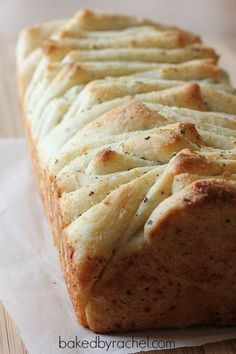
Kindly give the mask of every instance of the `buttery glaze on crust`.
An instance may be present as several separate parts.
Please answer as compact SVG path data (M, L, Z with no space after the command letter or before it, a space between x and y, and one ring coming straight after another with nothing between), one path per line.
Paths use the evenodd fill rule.
M183 327L202 324L236 325L235 291L236 251L236 95L226 72L217 66L218 56L212 48L204 47L199 36L175 27L122 15L95 13L83 9L71 19L33 26L23 30L18 42L17 51L18 79L27 135L38 185L52 229L69 293L79 322L94 331L102 333L150 328Z

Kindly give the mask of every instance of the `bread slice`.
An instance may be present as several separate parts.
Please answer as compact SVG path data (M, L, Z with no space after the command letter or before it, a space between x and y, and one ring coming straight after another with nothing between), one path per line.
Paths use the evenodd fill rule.
M199 36L178 28L124 15L108 14L82 10L71 19L48 23L27 28L20 35L17 47L17 69L22 109L37 182L59 254L61 265L77 318L81 324L98 333L119 332L138 329L176 327L184 327L203 324L236 325L236 282L236 91L230 84L228 74L216 65L218 56L213 49L203 45Z

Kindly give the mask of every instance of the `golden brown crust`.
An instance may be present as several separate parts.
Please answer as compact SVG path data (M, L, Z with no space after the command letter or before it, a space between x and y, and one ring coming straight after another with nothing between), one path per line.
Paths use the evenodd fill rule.
M236 231L235 215L236 187L224 182L214 180L196 181L181 192L160 204L160 211L157 210L158 216L152 224L147 225L145 232L146 243L127 245L124 252L120 249L93 288L93 292L86 308L89 327L96 332L121 331L136 329L164 327L182 327L201 324L234 324L236 315L234 303L236 298L233 283L233 269L235 269ZM224 232L221 231L224 224Z
M235 120L236 106L235 91L229 84L227 74L216 65L217 57L214 51L199 44L199 36L177 28L127 16L95 13L85 10L78 13L70 20L32 27L24 31L18 45L19 82L26 130L38 186L53 233L65 279L78 320L83 325L99 333L149 328L182 327L201 324L232 325L236 323L235 301L236 297L235 278L236 260L236 181Z

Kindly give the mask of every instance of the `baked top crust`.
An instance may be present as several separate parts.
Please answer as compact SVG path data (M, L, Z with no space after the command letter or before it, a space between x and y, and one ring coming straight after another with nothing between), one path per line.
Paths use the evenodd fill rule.
M126 278L117 273L117 266L123 272L129 259L138 253L137 268L141 268L142 260L150 256L150 274L154 274L158 267L157 253L167 262L168 250L180 246L175 236L179 220L184 224L179 233L186 242L186 253L192 247L193 258L175 257L176 270L171 261L169 271L177 283L185 277L185 268L190 267L200 278L202 273L192 266L204 235L215 263L214 254L227 233L229 240L222 255L235 271L236 266L230 255L236 240L235 210L236 180L236 101L235 89L230 85L228 74L217 66L218 56L214 50L202 44L200 37L178 28L128 16L98 13L85 10L77 12L72 19L52 22L27 28L21 33L17 48L17 61L20 92L29 138L33 152L41 192L54 229L55 240L61 253L61 260L69 290L80 322L96 331L125 330L135 328L178 326L215 322L211 316L206 316L206 310L197 315L198 302L192 313L190 308L184 315L182 308L186 294L182 296L178 310L171 318L164 319L159 300L148 321L144 311L138 311L141 293L131 298L136 306L130 307L132 322L121 316L111 301L125 301L116 278L136 288L137 277L131 281L132 274L138 276L131 265ZM207 293L214 309L223 301L221 297L213 304L211 292L214 286L223 289L225 283L212 279L207 290L199 285L199 290ZM222 313L222 323L234 323L234 317L227 315L229 309ZM185 279L187 291L201 281L197 278L193 286L190 276ZM207 226L208 221L199 215L202 209L209 213L211 228ZM213 247L211 243L217 226L219 242ZM229 305L236 296L234 288L225 301ZM209 266L201 249L199 256L205 267ZM230 219L230 227L226 232L221 222ZM187 236L191 229L196 240L195 244ZM161 234L168 239L163 247L160 243ZM147 275L148 269L143 265L142 273ZM219 278L224 270L217 268ZM103 317L101 309L106 310L107 316ZM192 291L193 298L201 293ZM164 281L163 272L158 275ZM152 293L150 303L155 301Z

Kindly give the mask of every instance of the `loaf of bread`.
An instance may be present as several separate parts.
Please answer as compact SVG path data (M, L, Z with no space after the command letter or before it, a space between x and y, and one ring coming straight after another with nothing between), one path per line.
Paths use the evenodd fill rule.
M66 283L79 323L98 333L152 328L183 327L202 324L225 325L236 325L236 91L230 84L227 73L217 66L218 56L213 49L203 45L199 36L175 27L123 15L96 13L85 10L77 12L72 19L52 22L27 28L22 31L17 46L17 65L22 109L37 182L53 233Z

